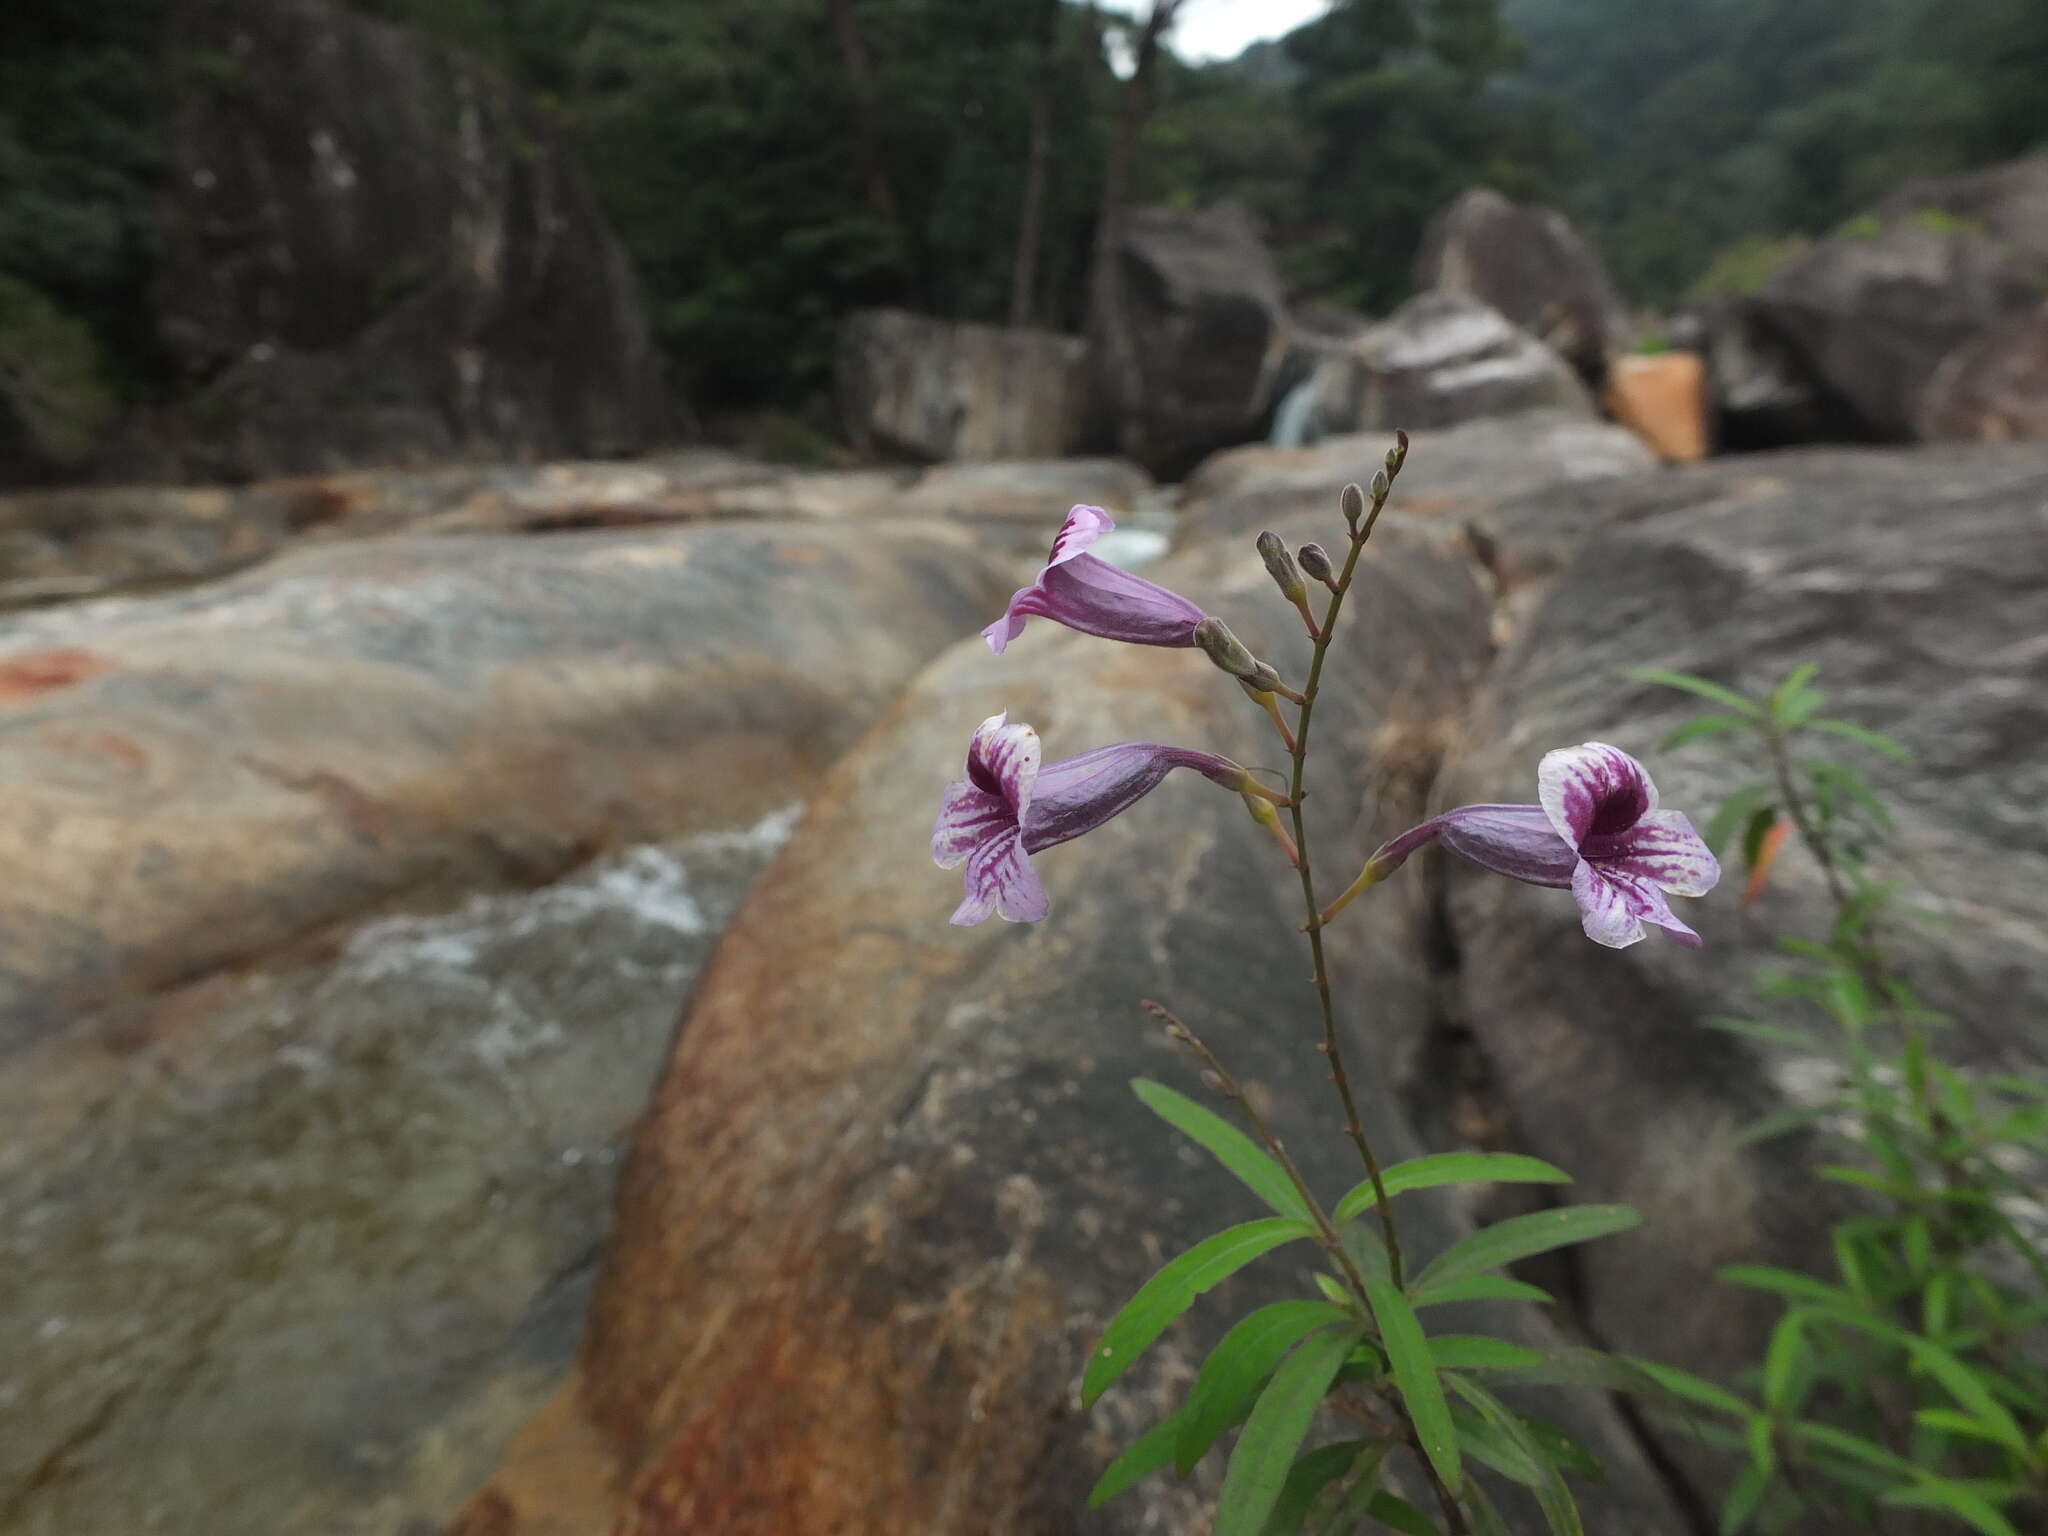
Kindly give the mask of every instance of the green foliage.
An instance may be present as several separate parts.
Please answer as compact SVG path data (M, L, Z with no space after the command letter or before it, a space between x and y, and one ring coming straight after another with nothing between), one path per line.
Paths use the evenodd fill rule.
M36 290L0 272L0 441L11 423L35 457L61 465L81 460L93 448L115 405L104 378L98 348L88 327L66 315Z
M1259 1256L1305 1236L1321 1245L1332 1271L1315 1277L1321 1297L1267 1303L1240 1319L1211 1350L1179 1410L1142 1436L1111 1463L1089 1495L1093 1508L1163 1469L1185 1476L1236 1426L1243 1425L1230 1455L1214 1528L1227 1536L1276 1536L1301 1530L1348 1531L1369 1519L1396 1531L1436 1532L1429 1518L1377 1485L1383 1462L1418 1446L1443 1488L1483 1531L1497 1517L1484 1490L1465 1476L1466 1455L1528 1487L1556 1533L1582 1530L1563 1474L1598 1476L1597 1464L1559 1431L1506 1409L1472 1378L1474 1373L1612 1385L1650 1379L1590 1350L1552 1357L1511 1341L1467 1333L1428 1334L1419 1309L1453 1300L1548 1301L1547 1294L1499 1271L1519 1259L1633 1226L1639 1218L1621 1206L1570 1207L1502 1221L1463 1238L1403 1286L1367 1215L1378 1206L1372 1183L1363 1181L1326 1215L1275 1155L1210 1111L1158 1083L1139 1078L1131 1086L1142 1102L1197 1144L1279 1215L1228 1229L1169 1261L1110 1322L1083 1375L1082 1399L1090 1404L1203 1293ZM1567 1182L1564 1172L1540 1160L1511 1154L1460 1152L1414 1158L1381 1171L1385 1194L1458 1185ZM1333 1395L1354 1391L1399 1414L1400 1432L1303 1450L1319 1409Z
M1856 722L1819 714L1826 701L1810 665L1797 669L1761 700L1682 673L1636 673L1732 710L1689 740L1749 735L1766 778L1733 792L1712 823L1723 836L1742 824L1753 895L1768 875L1777 842L1794 834L1825 879L1836 913L1825 939L1783 941L1794 963L1765 976L1765 993L1815 1012L1824 1029L1739 1019L1710 1022L1768 1047L1832 1058L1842 1088L1816 1102L1790 1106L1746 1129L1750 1141L1805 1130L1827 1151L1815 1174L1858 1193L1863 1202L1831 1228L1837 1273L1827 1278L1756 1264L1724 1269L1723 1281L1775 1294L1786 1306L1758 1368L1746 1375L1753 1399L1648 1362L1642 1368L1679 1396L1732 1422L1724 1442L1745 1461L1722 1506L1722 1531L1777 1530L1802 1513L1822 1511L1857 1529L1873 1525L1883 1505L1924 1509L1986 1536L2014 1536L2048 1513L2048 1372L2017 1343L2048 1320L2048 1259L2005 1206L2031 1194L2024 1170L2048 1163L2048 1120L2025 1085L1952 1067L1932 1052L1929 1016L1883 945L1895 888L1874 873L1892 818L1856 767L1818 754L1820 745L1843 742L1898 763L1910 758L1901 744Z
M1571 103L1585 153L1571 178L1567 210L1582 222L1631 296L1659 304L1685 292L1740 292L1782 258L1791 237L1822 235L1913 177L1944 173L2026 154L2048 143L2048 8L2033 0L1877 0L1506 0L1506 19L1528 45L1522 79Z
M1706 268L1685 290L1685 297L1696 302L1725 297L1741 297L1754 293L1784 266L1811 247L1811 240L1804 236L1778 236L1756 233L1742 236L1718 252Z

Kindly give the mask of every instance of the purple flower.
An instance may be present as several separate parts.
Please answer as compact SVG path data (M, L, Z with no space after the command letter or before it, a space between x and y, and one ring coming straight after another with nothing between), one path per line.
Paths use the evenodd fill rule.
M1187 599L1085 552L1096 539L1116 526L1108 514L1099 507L1078 504L1070 510L1034 583L1014 593L1003 616L982 630L991 650L999 655L1022 631L1028 616L1042 616L1085 634L1137 644L1186 648L1195 644L1194 631L1206 615Z
M1719 881L1719 864L1683 813L1657 810L1657 789L1638 760L1607 744L1591 742L1545 754L1538 772L1539 804L1484 804L1459 807L1385 844L1369 861L1358 882L1329 911L1331 916L1359 891L1387 876L1418 848L1435 840L1491 870L1531 884L1570 888L1580 908L1585 932L1598 943L1619 948L1641 940L1646 922L1665 929L1682 945L1699 948L1701 938L1671 911L1665 895L1702 896Z
M1034 728L999 715L985 720L974 734L966 758L966 778L946 788L932 839L933 860L943 869L966 863L965 897L950 919L954 925L975 925L994 913L1009 921L1036 922L1048 913L1047 897L1028 856L1099 827L1151 791L1173 768L1192 768L1226 788L1271 797L1235 762L1209 753L1148 743L1119 743L1041 766L1041 747Z

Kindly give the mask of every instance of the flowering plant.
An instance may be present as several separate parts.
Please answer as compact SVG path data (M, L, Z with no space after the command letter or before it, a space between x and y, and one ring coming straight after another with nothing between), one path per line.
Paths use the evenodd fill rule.
M1419 849L1433 842L1510 878L1571 891L1589 937L1612 948L1636 943L1654 926L1684 945L1700 943L1666 898L1705 894L1719 877L1717 861L1682 813L1662 809L1648 772L1625 752L1595 741L1549 753L1536 768L1535 803L1455 807L1381 846L1337 900L1323 905L1303 813L1318 690L1358 564L1407 456L1402 434L1367 491L1346 487L1342 563L1313 543L1291 553L1273 533L1260 536L1259 555L1312 640L1312 660L1298 690L1189 599L1102 562L1087 547L1112 524L1101 508L1074 507L1055 539L1046 565L984 634L998 654L1036 616L1106 640L1201 650L1268 716L1290 760L1285 787L1267 785L1233 761L1192 747L1120 742L1044 765L1036 731L999 714L972 733L963 777L945 790L931 846L941 867L965 867L955 923L1040 920L1050 904L1031 857L1119 816L1178 767L1239 795L1299 881L1323 1057L1362 1178L1333 1202L1317 1192L1215 1052L1167 1008L1142 1004L1198 1062L1202 1082L1241 1115L1250 1133L1155 1081L1134 1085L1144 1104L1215 1157L1271 1214L1223 1230L1166 1263L1109 1322L1084 1369L1081 1402L1091 1404L1209 1289L1261 1256L1298 1242L1315 1245L1325 1262L1316 1294L1255 1309L1227 1332L1203 1365L1179 1410L1128 1447L1103 1473L1090 1499L1099 1504L1169 1465L1184 1475L1235 1430L1214 1519L1215 1536L1377 1528L1458 1536L1505 1531L1492 1478L1526 1489L1553 1532L1583 1530L1566 1474L1593 1464L1568 1437L1497 1396L1495 1386L1539 1379L1545 1356L1508 1340L1425 1328L1426 1311L1454 1301L1547 1301L1542 1291L1503 1272L1518 1260L1636 1226L1637 1213L1615 1205L1565 1205L1485 1226L1422 1261L1403 1244L1393 1201L1405 1191L1484 1182L1569 1183L1566 1172L1529 1156L1453 1151L1383 1166L1358 1108L1340 1039L1323 933L1356 898L1389 878ZM1310 1445L1322 1408L1351 1425L1348 1437ZM1648 1371L1633 1371L1628 1383L1656 1386Z

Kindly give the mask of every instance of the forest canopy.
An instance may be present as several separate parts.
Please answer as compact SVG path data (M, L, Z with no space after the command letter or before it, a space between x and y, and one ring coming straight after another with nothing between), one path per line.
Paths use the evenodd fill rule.
M1676 303L1730 252L1827 230L1905 178L1987 163L2048 146L2048 7L2032 0L1339 0L1323 18L1231 61L1196 67L1163 57L1131 175L1136 200L1190 206L1235 196L1259 212L1297 295L1374 312L1399 302L1427 218L1473 183L1562 205L1601 249L1633 302ZM715 411L814 400L827 380L835 317L862 304L896 303L956 318L1079 327L1105 158L1125 85L1110 64L1132 19L1068 0L355 0L359 7L482 55L533 94L575 147L640 271L656 333L691 395ZM7 315L33 312L36 334L70 336L93 383L134 399L166 387L147 328L151 202L163 121L184 64L161 45L159 0L20 0L0 11L0 273L14 302L0 310L0 362L7 356ZM1035 240L1019 241L1034 134L1046 169Z

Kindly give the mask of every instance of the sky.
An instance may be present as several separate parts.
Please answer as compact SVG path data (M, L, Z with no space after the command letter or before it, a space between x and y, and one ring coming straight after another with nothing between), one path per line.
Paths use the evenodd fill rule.
M1232 58L1256 40L1279 37L1324 12L1330 0L1185 0L1171 38L1175 53L1191 61ZM1150 0L1101 0L1103 7L1142 16L1149 10Z

